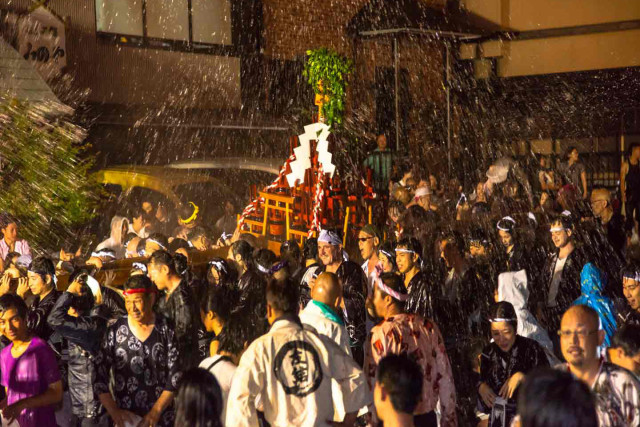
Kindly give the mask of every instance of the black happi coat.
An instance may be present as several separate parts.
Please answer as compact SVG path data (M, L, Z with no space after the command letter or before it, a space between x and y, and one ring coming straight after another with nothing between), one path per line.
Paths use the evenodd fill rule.
M511 376L517 372L525 374L538 367L549 366L549 363L543 347L534 340L517 335L515 342L509 352L503 352L496 343L492 343L483 349L480 366L480 380L488 385L496 395L499 395L500 390L505 383ZM481 411L485 413L490 413L491 409L486 407L478 395L478 406ZM509 404L516 404L518 395L514 394L508 401Z
M173 325L180 355L180 362L183 369L187 369L191 367L195 367L200 363L200 358L198 340L198 330L201 325L201 318L192 291L187 282L183 279L175 290L167 298L163 296L158 299L156 310L159 314L163 315Z
M254 321L261 319L265 319L266 315L266 285L265 281L261 275L252 269L246 270L238 280L238 289L240 292L240 300L238 306L237 312L245 313L249 312L253 313Z
M581 285L580 276L583 266L587 262L585 254L579 248L575 248L573 252L568 256L563 269L561 279L558 288L555 307L547 307L547 301L550 288L558 255L557 251L548 258L541 274L541 279L537 285L531 288L530 304L537 304L542 307L543 317L547 330L553 333L559 329L561 316L572 304L575 300L581 296Z
M65 291L57 301L48 318L49 325L64 338L68 341L69 354L68 367L68 376L69 392L73 414L81 418L90 417L95 418L104 412L101 404L93 389L96 373L96 367L93 360L99 350L103 335L107 327L107 319L98 314L99 310L93 309L90 315L75 317L67 313L73 301L73 295Z
M28 309L27 316L27 326L35 335L47 342L50 340L54 332L47 322L47 319L51 311L61 294L55 288L41 300L40 297L36 297L32 304Z
M107 329L100 350L95 357L96 375L94 391L97 396L104 393L110 393L110 376L113 375L113 397L118 407L144 417L151 409L163 391L176 392L181 377L176 337L172 328L164 317L157 315L154 329L143 343L135 337L128 324L128 316L122 317ZM158 426L173 427L175 415L174 410L172 405L162 413Z
M407 287L408 291L408 299L405 305L405 312L419 315L426 319L433 319L433 310L432 291L427 276L424 272L420 271L412 278Z

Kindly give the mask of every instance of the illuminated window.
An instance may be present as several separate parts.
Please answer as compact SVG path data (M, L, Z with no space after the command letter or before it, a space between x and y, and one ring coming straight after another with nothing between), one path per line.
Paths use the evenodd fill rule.
M96 0L96 8L97 30L101 32L139 36L143 36L143 0Z
M232 33L230 0L96 0L96 14L97 32L121 36L135 36L140 38L138 45L150 40L159 40L180 42L189 45L232 45Z

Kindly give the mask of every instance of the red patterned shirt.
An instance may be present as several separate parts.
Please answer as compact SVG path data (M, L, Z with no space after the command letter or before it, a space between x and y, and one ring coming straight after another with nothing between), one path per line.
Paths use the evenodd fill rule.
M372 390L374 385L376 369L379 361L388 354L398 354L405 353L414 360L421 368L423 372L423 394L414 413L418 415L427 413L436 409L437 402L440 400L442 415L441 426L457 426L455 389L450 364L438 326L432 321L413 314L399 314L382 321L371 330L365 349L365 363L364 370Z

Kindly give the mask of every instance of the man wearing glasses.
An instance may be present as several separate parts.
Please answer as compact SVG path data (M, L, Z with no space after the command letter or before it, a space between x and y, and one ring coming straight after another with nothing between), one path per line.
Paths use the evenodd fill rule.
M627 426L640 426L640 384L631 372L605 361L600 356L598 347L602 345L604 338L604 331L599 329L599 318L597 312L588 306L576 305L568 309L562 317L559 333L562 353L568 363L557 365L559 369L567 371L588 385L591 389L596 401L596 406L600 427Z
M628 304L625 311L618 312L619 322L627 324L631 324L640 326L640 264L636 263L630 263L622 270L622 288L624 296Z
M368 296L371 295L373 282L378 275L375 268L379 261L378 258L378 248L381 243L381 234L375 226L371 224L366 224L360 231L357 239L360 252L363 259L362 269L368 281Z

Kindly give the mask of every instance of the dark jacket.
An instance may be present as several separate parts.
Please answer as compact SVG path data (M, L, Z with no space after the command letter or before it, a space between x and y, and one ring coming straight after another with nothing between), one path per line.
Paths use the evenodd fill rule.
M51 311L47 321L50 327L68 341L69 358L68 363L68 383L73 415L84 418L90 417L94 418L103 414L104 410L93 390L95 375L94 356L98 351L105 331L107 327L107 319L100 316L94 311L89 315L74 317L67 314L73 299L73 295L65 291L58 299Z
M237 312L248 313L252 313L254 317L253 321L260 321L266 317L266 284L262 275L251 269L249 269L240 276L238 283L238 288L241 292Z
M45 341L49 342L54 332L47 322L47 319L50 313L61 293L54 288L54 289L41 300L40 297L36 297L32 304L28 309L27 316L27 325L31 332Z
M168 319L170 324L173 326L178 344L179 358L181 365L184 369L195 367L199 364L198 330L201 325L201 320L198 307L192 292L187 282L183 279L175 290L167 297L161 296L156 305L156 311Z
M502 386L511 376L517 372L521 372L526 375L529 372L537 367L550 366L543 347L535 341L518 335L513 346L507 353L503 352L494 342L483 349L481 356L480 368L481 372L481 382L485 383L498 395ZM481 412L490 413L491 409L487 408L479 397L478 400L478 405ZM517 400L517 393L512 398L508 399L508 403L515 405ZM506 425L511 425L508 421Z
M625 324L627 324L636 326L640 326L640 312L634 310L627 306L622 309L623 310L618 311L616 318L619 327Z
M416 314L426 319L433 319L433 310L432 291L427 276L424 272L420 271L410 280L408 287L408 299L405 305L405 312L412 314Z
M125 305L124 300L117 292L112 289L101 286L101 291L103 298L102 306L101 311L101 316L105 317L110 323L118 319L127 314Z
M468 266L459 276L446 277L440 286L436 286L432 294L434 311L432 319L436 322L445 333L445 345L449 347L462 345L464 340L468 339L471 334L472 315L476 312L476 318L485 306L489 297L489 291L484 289L482 279L472 266ZM479 334L479 326L474 332Z
M558 330L560 325L561 316L581 294L581 287L580 274L584 265L588 261L584 253L580 248L576 247L566 260L558 288L555 307L548 307L548 297L556 263L558 258L558 253L557 251L549 256L541 273L541 279L538 284L538 286L532 287L530 300L539 307L541 307L544 321L546 325L546 329L552 333Z

